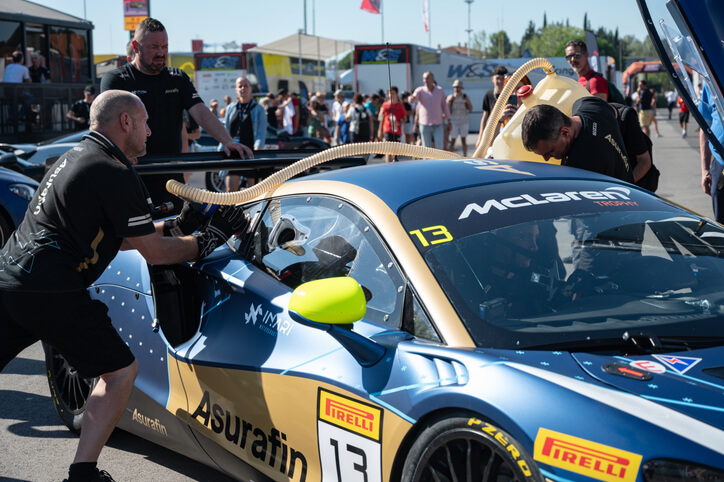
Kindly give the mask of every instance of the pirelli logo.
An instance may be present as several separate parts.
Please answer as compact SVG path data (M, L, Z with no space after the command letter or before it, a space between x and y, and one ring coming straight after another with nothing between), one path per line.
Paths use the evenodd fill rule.
M320 389L319 394L319 419L364 436L376 441L380 440L382 417L382 412L379 408L362 403L337 394Z
M545 429L540 428L535 441L534 452L534 460L593 478L609 482L632 482L636 480L642 456L598 443Z

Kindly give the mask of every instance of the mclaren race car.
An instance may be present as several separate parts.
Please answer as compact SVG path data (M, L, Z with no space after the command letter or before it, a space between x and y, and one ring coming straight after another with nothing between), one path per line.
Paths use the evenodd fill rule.
M568 481L647 482L724 480L724 227L635 186L593 173L544 163L477 159L446 159L353 167L296 178L238 206L250 216L250 226L200 263L151 266L135 251L122 251L91 289L92 295L106 304L115 327L138 359L140 370L119 427L244 481ZM711 51L691 49L709 22L723 22L716 2L659 1L651 8L641 1L641 9L657 47L689 104L695 109L696 92L685 93L686 72L694 65L721 100L721 85L705 63L722 44L713 41ZM49 381L57 410L67 427L79 431L92 380L82 380L52 347L45 347ZM706 8L693 30L683 13Z
M119 427L200 461L241 480L347 481L528 480L601 480L605 481L722 480L724 473L724 228L631 185L585 171L537 163L469 159L417 161L341 169L297 179L242 207L254 219L250 227L199 265L149 266L136 251L123 251L91 288L138 359L141 370ZM89 385L79 392L77 374L48 346L50 384L60 415L68 426L79 430Z

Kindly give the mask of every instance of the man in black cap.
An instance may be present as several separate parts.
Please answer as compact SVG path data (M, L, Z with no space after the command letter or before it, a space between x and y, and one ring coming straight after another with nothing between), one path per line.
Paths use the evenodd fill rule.
M89 129L90 107L96 95L96 90L94 85L90 84L84 88L84 99L75 102L65 117L73 122L75 131L79 131Z

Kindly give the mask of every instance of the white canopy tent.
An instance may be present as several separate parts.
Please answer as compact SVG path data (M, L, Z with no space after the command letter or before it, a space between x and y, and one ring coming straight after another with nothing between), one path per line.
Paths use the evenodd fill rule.
M347 52L354 49L355 43L351 41L347 41L331 39L305 34L300 32L273 42L250 49L251 52L280 55L298 58L301 64L302 59L311 60L315 60L320 64ZM339 79L336 78L334 83L339 84ZM333 71L337 72L336 67Z
M251 52L256 52L289 56L294 57L298 56L307 59L315 59L326 60L350 50L354 49L355 43L351 41L343 41L308 35L302 33L298 33L273 42L250 49Z

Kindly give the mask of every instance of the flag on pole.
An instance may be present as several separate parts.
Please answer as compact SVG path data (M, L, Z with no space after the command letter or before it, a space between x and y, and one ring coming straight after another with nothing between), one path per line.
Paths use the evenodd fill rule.
M363 0L360 8L374 14L380 14L380 8L381 0Z
M422 0L422 13L425 32L428 33L429 31L429 0Z

